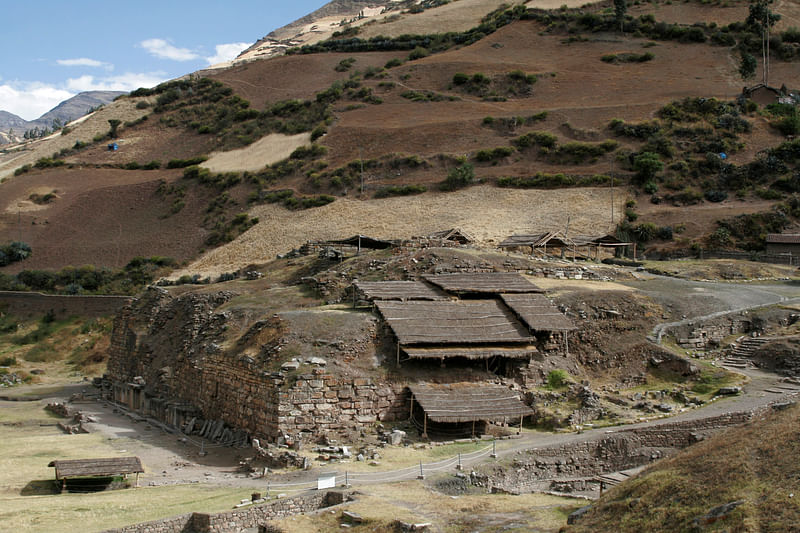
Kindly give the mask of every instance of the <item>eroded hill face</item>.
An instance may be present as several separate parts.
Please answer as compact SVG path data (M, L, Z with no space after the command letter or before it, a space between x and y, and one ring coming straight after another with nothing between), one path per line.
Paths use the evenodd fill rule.
M59 268L68 264L124 265L135 255L168 255L182 262L215 249L180 273L208 275L262 261L309 241L368 232L384 238L403 238L458 225L476 234L487 247L514 232L534 232L568 228L579 233L610 232L627 217L627 236L664 249L703 245L719 219L771 210L778 196L790 201L791 181L772 196L762 192L794 171L791 147L780 153L784 167L761 167L760 158L784 139L769 116L728 104L742 89L730 47L718 45L717 27L746 18L745 2L723 7L700 4L630 6L630 27L623 33L605 25L609 15L603 5L551 11L500 10L490 1L462 0L412 13L387 11L380 20L353 22L355 36L366 42L380 34L396 38L388 49L301 53L244 63L207 73L217 85L193 77L115 102L64 133L2 156L0 239L29 241L35 251L26 268ZM439 37L397 47L403 34L434 31L459 31L458 44ZM438 192L448 175L464 167L466 183L485 182L461 192ZM662 166L650 182L641 177L636 156L653 152ZM774 60L771 79L790 80L794 63ZM790 218L759 221L759 234L792 224ZM109 150L111 121L117 121L117 150ZM183 170L210 155L206 170ZM691 21L704 21L687 39L673 36L688 34ZM725 151L727 168L708 156ZM27 173L11 176L23 165L32 165ZM734 235L723 246L746 241ZM781 25L795 20L790 9ZM723 192L706 201L704 192Z

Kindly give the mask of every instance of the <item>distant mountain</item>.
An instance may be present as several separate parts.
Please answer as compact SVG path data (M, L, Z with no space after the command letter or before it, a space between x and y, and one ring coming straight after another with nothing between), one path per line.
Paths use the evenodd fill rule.
M13 129L13 135L0 135L0 144L14 142L15 138L21 139L25 131L37 128L42 129L51 128L55 119L63 124L86 115L91 109L110 103L118 96L127 93L120 91L88 91L80 93L73 97L60 103L60 104L37 119L32 121L27 121L11 113L4 111L0 111L0 132L8 134Z
M29 129L28 126L29 122L16 115L13 114L6 111L0 111L0 132L8 132L13 129L15 133L19 133L21 135L25 130Z

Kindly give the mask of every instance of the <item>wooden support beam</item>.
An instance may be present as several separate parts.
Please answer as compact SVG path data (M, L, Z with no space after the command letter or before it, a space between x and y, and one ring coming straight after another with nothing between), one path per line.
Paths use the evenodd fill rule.
M428 438L427 431L427 420L428 418L427 411L424 416L423 432L422 437L424 438Z

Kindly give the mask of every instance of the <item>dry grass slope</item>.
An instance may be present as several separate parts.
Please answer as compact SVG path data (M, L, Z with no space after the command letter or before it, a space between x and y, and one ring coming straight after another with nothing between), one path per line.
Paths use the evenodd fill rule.
M744 501L724 518L695 530L710 531L746 531L777 532L796 531L800 520L800 463L796 460L800 449L800 408L795 406L788 410L774 413L765 420L754 422L742 428L735 428L692 447L673 458L658 463L636 478L609 491L569 532L589 532L694 531L694 518L703 517L716 507L737 501Z

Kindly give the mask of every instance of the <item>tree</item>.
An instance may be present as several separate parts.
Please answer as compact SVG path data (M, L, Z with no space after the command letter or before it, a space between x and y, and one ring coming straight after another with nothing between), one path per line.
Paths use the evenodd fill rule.
M740 52L741 56L738 71L743 80L747 80L751 79L755 76L757 65L756 59L753 55L742 49Z
M643 152L635 156L633 163L633 167L636 172L641 182L647 182L655 177L655 174L663 169L663 164L658 155L652 152Z
M109 137L113 139L114 138L116 138L117 134L117 130L121 122L119 119L109 119L108 122L110 126Z
M773 0L751 0L748 17L745 22L753 31L761 34L762 54L762 72L764 85L768 85L769 71L769 36L770 28L780 20L781 16L773 12L768 6Z
M620 27L620 31L624 33L624 23L625 17L627 10L627 5L626 0L614 0L614 6L615 18Z
M463 162L460 166L453 169L449 172L447 177L441 188L450 191L465 187L474 181L474 166L467 162Z

